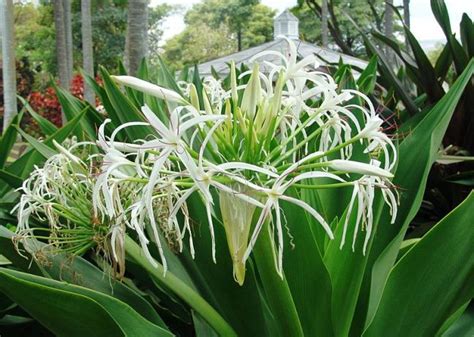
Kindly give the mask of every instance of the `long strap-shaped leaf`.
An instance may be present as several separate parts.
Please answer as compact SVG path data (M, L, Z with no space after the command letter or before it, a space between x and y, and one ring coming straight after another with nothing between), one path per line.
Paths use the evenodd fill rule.
M474 60L472 60L466 69L449 91L435 106L408 136L402 142L399 149L399 162L393 183L401 188L401 201L396 222L390 225L390 216L387 211L382 214L378 228L369 257L366 278L371 281L365 283L370 288L370 299L363 298L359 300L361 308L368 305L365 309L361 309L361 312L367 312L367 322L369 322L375 313L387 276L397 257L399 248L409 224L416 214L421 204L429 172L433 163L437 158L437 153L442 140L458 102L466 86L472 78L474 71Z
M472 223L474 216L474 191L468 198L424 236L395 266L391 272L384 290L379 307L374 318L363 336L367 337L378 336L402 336L407 337L434 336L448 318L474 295L474 257L472 250L474 243L474 227Z
M152 323L141 316L128 305L110 296L85 288L21 272L0 268L0 290L17 303L50 330L58 336L70 337L79 336L127 336L172 337L172 333Z

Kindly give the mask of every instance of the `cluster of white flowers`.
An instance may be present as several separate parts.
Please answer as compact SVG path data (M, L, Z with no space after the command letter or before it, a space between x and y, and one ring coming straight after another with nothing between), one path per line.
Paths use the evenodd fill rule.
M94 208L112 219L126 216L125 223L137 233L143 249L152 263L156 263L149 252L149 231L157 246L166 270L166 261L162 247L160 229L164 226L175 232L181 250L187 233L191 253L194 257L193 238L186 201L194 192L199 194L206 210L212 241L212 253L215 261L214 224L215 193L219 196L222 216L230 252L234 263L234 276L239 283L243 282L246 262L265 223L269 222L276 235L276 265L278 272L282 273L283 241L283 227L280 206L281 202L289 202L301 207L318 221L332 240L333 236L331 228L319 211L304 201L284 194L287 190L308 181L314 189L317 180L336 186L353 186L353 194L348 208L341 247L344 243L349 219L353 210L358 209L354 242L361 223L365 225L364 253L369 241L373 225L373 200L376 187L381 191L395 218L398 198L390 180L396 160L396 150L391 140L382 130L382 121L368 98L355 90L338 90L337 85L329 75L314 70L319 66L312 55L298 62L296 46L289 40L289 56L271 51L257 55L252 69L239 76L246 83L238 86L235 66L231 67L231 84L228 90L224 89L220 81L206 78L202 97L203 107L195 97L197 91L191 83L186 86L187 97L144 81L129 77L115 76L117 82L179 105L170 111L168 120L160 120L148 106L143 106L142 111L146 121L123 124L108 138L104 133L104 125L99 132L99 145L105 154L102 172L94 189ZM127 143L115 142L116 133L128 126L149 125L157 132L148 138ZM137 183L137 200L126 210L120 203L121 184L133 181ZM268 53L278 56L283 64L266 63L271 67L268 75L259 71L258 59ZM367 162L351 161L354 144L363 144ZM156 215L156 200L166 206L165 224L159 224ZM254 227L251 221L256 210L260 213Z
M395 220L399 196L390 181L396 160L396 149L389 137L382 130L382 123L369 99L355 90L341 90L329 75L315 70L319 67L313 55L298 61L295 44L288 39L288 56L270 50L254 57L252 69L237 76L235 66L231 66L230 87L225 90L220 80L205 78L201 98L193 84L180 83L184 95L127 75L113 77L117 82L167 101L170 108L167 120L163 120L146 105L141 108L145 120L122 124L109 137L105 131L108 120L99 128L97 145L101 152L99 174L93 175L89 165L72 154L78 143L67 150L57 144L61 154L48 159L43 168L37 168L22 188L23 194L19 207L19 233L29 231L29 215L46 216L53 229L58 221L58 214L68 214L67 221L90 221L91 217L101 224L108 224L108 235L113 257L118 264L123 262L125 227L135 231L144 252L151 263L157 265L148 248L151 239L156 244L165 272L167 267L162 240L175 242L181 252L187 237L190 253L194 257L193 229L187 203L191 195L198 194L205 208L212 242L212 256L216 262L214 228L217 195L230 254L234 265L234 278L240 284L244 283L246 263L266 223L275 238L275 262L277 271L281 274L283 269L284 222L280 203L287 202L302 208L320 224L330 238L335 238L331 226L316 208L295 196L301 188L353 187L353 193L346 213L341 248L344 244L352 213L356 210L353 249L360 226L365 229L364 254L368 245L374 225L373 205L376 188L380 190ZM127 143L115 141L124 128L146 126L154 132L145 139L134 139ZM281 59L281 64L266 63L270 73L260 73L258 60L268 52ZM75 206L70 205L76 188L86 188L91 198ZM358 150L366 159L362 161L352 159L356 145Z

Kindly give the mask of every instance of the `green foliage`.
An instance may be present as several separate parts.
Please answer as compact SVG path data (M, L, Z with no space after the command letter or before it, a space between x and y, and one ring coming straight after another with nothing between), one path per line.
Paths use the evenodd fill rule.
M352 1L348 0L328 0L329 14L329 44L334 48L341 48L341 43L345 45L347 50L342 49L343 52L361 57L365 57L366 53L363 38L354 27L351 21L355 22L363 34L369 34L371 30L376 29L382 32L383 28L383 19L385 4L383 0ZM300 20L299 25L300 35L303 40L313 43L321 44L321 0L299 0L297 5L291 9L292 13ZM398 33L401 29L401 22L395 16L394 21L394 31Z
M349 190L342 190L336 195L330 191L307 189L298 197L313 206L322 209L335 234L335 240L329 241L319 227L301 208L284 205L287 224L283 280L275 273L271 241L268 230L259 239L252 259L249 264L245 283L241 287L232 280L232 262L226 248L225 233L222 226L216 227L217 265L212 262L206 212L199 197L194 196L188 204L195 228L196 259L192 259L186 246L178 256L165 246L169 264L168 279L162 276L162 269L151 267L129 236L128 243L127 277L119 284L103 275L110 272L107 262L94 253L72 258L66 255L48 255L46 250L31 263L17 255L11 240L12 233L0 226L0 253L11 262L0 270L0 290L26 311L21 317L35 319L59 336L92 335L181 335L214 336L223 335L254 336L382 336L436 336L465 330L471 314L462 315L474 290L472 275L474 264L472 256L474 193L425 235L414 242L403 242L409 225L420 207L430 171L438 155L438 149L459 103L474 74L474 61L470 61L447 92L435 103L426 107L418 119L411 119L409 132L400 142L398 167L393 181L399 187L401 202L396 223L390 224L389 210L382 202L381 194L375 195L374 232L365 255L361 251L362 241L357 240L355 252L347 245L339 249ZM62 104L72 118L68 125L58 130L50 129L50 135L43 143L35 139L25 154L12 164L3 162L5 171L21 180L51 151L56 151L52 145L53 138L59 141L75 133L82 124L81 136L90 140L91 134L105 118L88 105L63 93ZM114 129L124 122L143 120L138 108L144 100L155 106L157 114L164 120L169 113L168 106L155 97L144 95L133 89L121 91L105 70L101 70L103 86L89 79L112 121L109 128ZM380 66L375 56L356 82L348 66L341 65L335 78L341 87L361 90L372 96ZM5 181L0 186L0 220L2 225L15 226L16 220L7 214L19 197ZM7 158L18 131L14 126L0 140L0 158ZM129 132L118 135L117 141L134 140L153 131L145 128L129 128ZM159 84L172 89L176 84L164 64L160 62ZM143 65L140 72L142 78L151 81L147 66ZM197 88L202 88L201 79L196 74L193 79ZM349 228L353 228L354 218L349 218ZM19 247L29 259L28 252Z
M56 73L55 44L55 36L53 14L52 6L46 5L41 5L36 8L33 4L20 2L15 4L14 9L15 17L14 21L16 38L16 54L18 58L27 57L32 67L38 72Z
M376 55L380 66L379 71L378 81L385 89L387 93L395 95L394 103L401 101L406 109L400 111L397 122L400 126L400 133L408 133L423 118L433 105L441 101L445 94L446 89L450 87L468 67L468 61L474 57L472 46L472 36L474 36L474 24L467 14L463 15L460 25L461 39L456 38L451 30L449 13L443 0L432 0L431 4L432 10L446 37L447 43L439 48L438 52L430 54L425 52L408 27L404 27L404 31L410 50L408 50L395 39L390 39L375 30L372 34L373 40L358 27L360 33L363 37L366 44L369 55ZM420 213L417 221L424 222L429 219L440 219L460 203L469 192L469 188L462 184L455 184L457 180L466 182L469 187L469 179L472 175L473 167L468 158L474 153L474 139L471 135L474 131L474 119L470 109L473 104L474 84L471 82L466 85L465 92L456 108L443 140L439 156L439 164L443 164L442 159L446 156L452 159L458 159L448 165L435 165L428 183L429 187L425 196L425 206ZM400 62L400 66L395 66L380 50L380 44L392 50ZM390 109L397 109L396 104L391 104Z
M53 13L53 5L49 2L41 2L38 7L30 3L19 2L14 5L15 17L14 21L17 45L16 52L18 59L25 57L29 60L33 69L39 74L40 85L45 86L50 79L48 74L56 74L55 31ZM127 24L126 2L119 0L105 0L103 1L92 1L92 27L94 62L95 69L98 69L98 65L107 65L109 70L116 72L119 67L119 63L123 61L126 28ZM172 13L174 7L167 4L162 4L157 6L149 8L149 47L150 55L157 55L159 51L159 45L162 35L161 24L164 18ZM72 4L72 19L74 66L76 70L82 66L81 21L80 0L74 0Z

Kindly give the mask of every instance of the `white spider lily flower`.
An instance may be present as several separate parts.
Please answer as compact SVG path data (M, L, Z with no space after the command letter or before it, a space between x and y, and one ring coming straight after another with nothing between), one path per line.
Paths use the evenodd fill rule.
M96 159L93 155L83 156L95 145L87 142L76 143L66 142L62 144L54 144L60 152L48 158L42 168L36 167L20 188L22 194L19 204L11 211L17 213L18 220L17 233L20 242L29 245L37 239L46 239L47 243L43 249L53 250L62 249L74 254L81 254L90 248L96 248L98 253L103 253L106 258L113 262L116 270L122 275L124 271L123 240L123 233L116 227L112 227L110 223L112 219L105 214L101 214L99 210L93 211L92 196L94 185L94 176L90 175L91 161ZM47 223L48 227L33 227L29 220L33 217ZM122 220L124 215L122 207L116 211L121 214L116 223L122 226L127 222ZM112 197L117 197L117 193L113 192Z
M392 170L396 163L397 159L397 152L395 147L393 143L387 135L382 131L382 127L383 121L379 116L373 116L367 120L367 123L363 130L359 133L359 137L367 139L370 142L365 151L365 153L373 152L380 148L384 153L385 158L385 162L384 166L385 170Z
M327 166L335 170L344 172L348 173L352 173L375 176L383 177L388 178L392 178L393 174L390 172L373 165L365 163L348 160L344 160L336 159L337 160L332 160L327 163Z
M193 258L195 253L191 213L187 206L193 193L198 193L207 219L211 240L212 259L216 262L216 239L214 233L215 219L220 213L233 265L234 279L240 284L244 283L246 262L251 255L265 223L274 231L274 256L277 273L283 275L283 230L285 218L281 215L281 202L289 202L301 208L320 224L332 240L333 234L329 224L332 219L323 218L316 206L297 198L301 189L335 188L353 186L354 190L347 212L348 217L357 209L354 226L355 236L361 227L367 232L363 250L366 251L374 224L373 201L375 190L379 188L394 220L397 212L397 195L390 181L396 150L388 136L383 133L381 120L376 115L374 107L365 95L353 90L340 90L331 76L308 68L318 66L314 55L298 61L296 45L288 39L288 55L274 51L266 51L252 58L252 63L264 55L272 55L281 60L281 64L265 62L268 74L259 71L259 64L255 62L252 69L237 76L235 66L231 61L230 84L209 78L205 79L202 92L198 92L194 85L179 84L188 88L186 97L135 81L135 88L146 93L156 89L160 98L182 104L171 110L167 121L163 121L146 106L141 109L146 120L132 125L150 125L155 133L144 139L134 140L130 144L113 141L117 132L133 124L122 124L106 141L103 125L99 130L99 143L111 165L104 161L102 172L110 171L106 183L108 194L99 192L99 212L107 217L113 212L117 218L123 213L125 223L136 232L144 253L152 264L156 263L147 247L152 237L155 242L165 271L168 265L163 253L163 239L180 251L186 246L184 239L188 236L188 248ZM126 207L122 204L125 182L134 184L136 191L132 202ZM364 150L371 163L360 162L350 158L360 158ZM215 194L219 197L220 212L215 211ZM359 141L367 147L352 146ZM255 220L254 212L261 212Z
M159 98L170 102L174 102L182 104L186 104L186 100L179 94L172 90L168 89L162 87L140 79L132 76L111 76L112 79L121 84Z
M241 106L241 109L244 114L248 114L249 118L253 119L256 113L258 105L259 105L262 98L261 91L260 77L259 68L258 64L254 64L253 70L249 80L249 82L244 91L243 94Z

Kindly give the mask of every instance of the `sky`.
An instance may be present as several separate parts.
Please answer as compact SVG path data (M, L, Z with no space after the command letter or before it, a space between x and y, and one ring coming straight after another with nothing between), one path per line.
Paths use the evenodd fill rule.
M430 0L411 0L410 4L411 16L411 29L415 36L427 47L433 46L438 41L440 42L444 40L444 36L431 11L430 4ZM201 0L151 0L151 6L163 3L183 6L183 12L170 16L163 25L164 31L164 39L166 40L182 31L185 26L183 20L184 11ZM462 13L466 12L472 19L474 16L474 0L445 0L451 19L451 24L454 32L459 32L459 23L461 19ZM261 2L266 5L277 10L279 13L286 9L296 5L297 0L262 0ZM401 5L402 0L394 0L395 5Z

